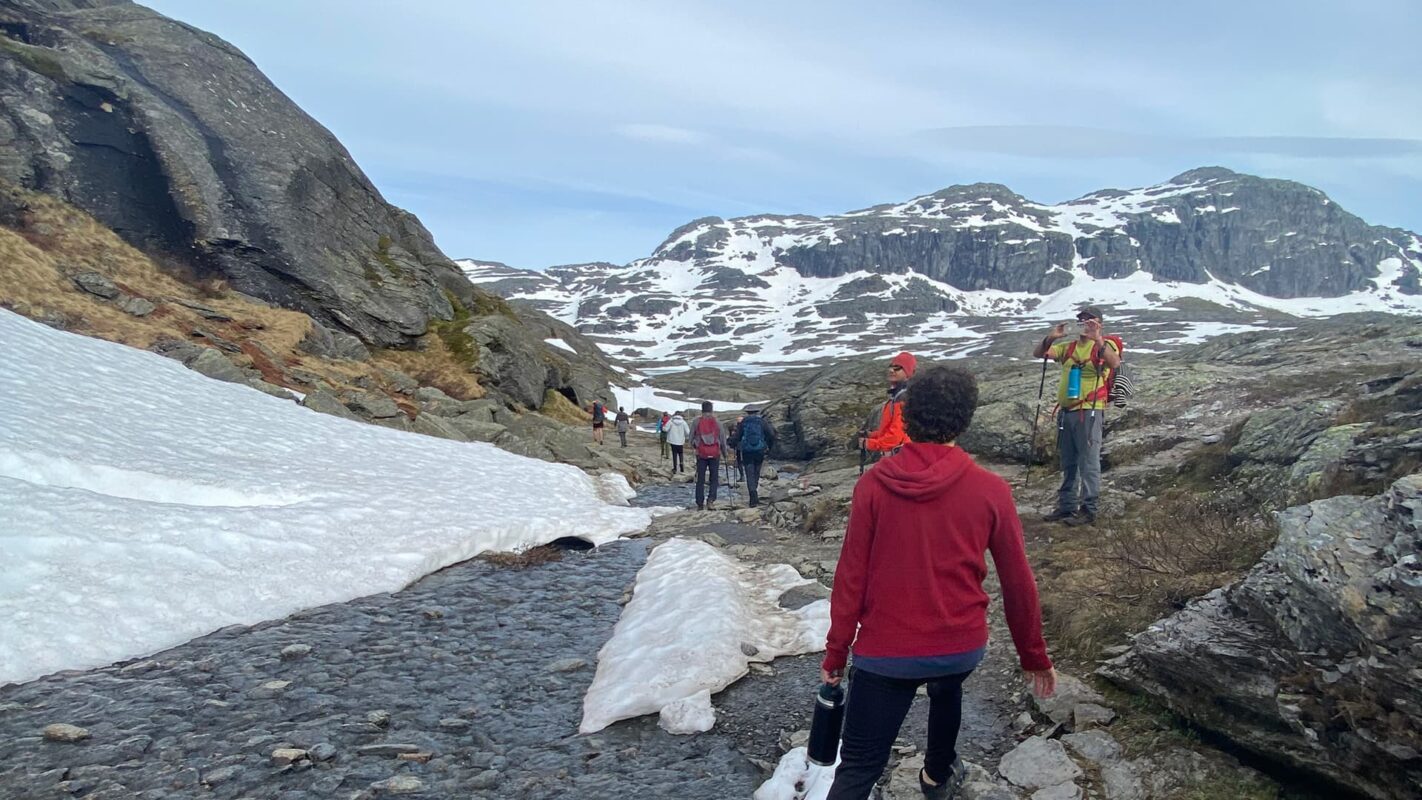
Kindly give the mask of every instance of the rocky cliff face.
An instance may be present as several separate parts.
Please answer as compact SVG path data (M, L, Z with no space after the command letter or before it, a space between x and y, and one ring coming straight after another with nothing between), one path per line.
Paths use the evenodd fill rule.
M1194 297L1187 319L1254 324L1277 315L1322 316L1370 309L1422 315L1422 241L1413 233L1368 225L1311 187L1205 167L1185 173L1159 185L1126 191L1106 189L1060 205L1040 205L994 183L957 186L907 201L828 217L776 216L697 220L676 231L649 257L621 268L605 264L576 265L535 273L465 264L471 278L497 293L535 305L609 344L627 359L771 364L808 363L871 349L930 343L945 357L1001 327L996 320L1069 318L1075 304L1089 302L1111 307L1118 322L1142 311L1177 311Z
M145 251L162 252L226 278L239 291L308 313L329 326L350 331L371 345L403 347L425 332L431 318L451 318L448 291L469 305L473 291L414 216L388 205L335 138L272 85L251 61L223 40L123 0L3 0L0 11L0 179L59 197L90 213Z
M1204 597L1139 635L1130 651L1101 669L1108 678L1163 699L1187 717L1253 751L1376 798L1396 800L1422 795L1422 687L1417 677L1422 660L1422 563L1422 476L1402 478L1380 497L1337 497L1290 509L1279 515L1280 535L1277 545L1242 581Z
M431 329L472 339L466 358L487 389L524 408L539 408L548 389L582 402L607 393L607 381L616 376L596 348L573 331L535 311L514 311L499 299L474 287L438 248L416 218L386 202L335 138L272 85L253 63L229 43L125 0L0 0L0 186L48 194L84 211L162 263L181 265L199 278L220 277L239 293L305 313L317 321L302 350L324 357L368 359L367 346L419 350ZM561 349L545 342L555 336L566 343Z

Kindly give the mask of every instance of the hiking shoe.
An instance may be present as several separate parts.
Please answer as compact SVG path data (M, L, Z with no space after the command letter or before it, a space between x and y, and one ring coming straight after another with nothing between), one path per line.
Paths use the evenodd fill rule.
M1083 510L1062 520L1064 524L1073 527L1085 525L1090 525L1094 526L1096 522L1096 514Z
M950 800L956 796L958 790L964 782L966 775L965 765L959 755L952 764L952 774L946 779L937 785L929 785L925 779L926 770L921 770L918 777L921 791L927 800Z
M1075 512L1057 508L1042 517L1043 521L1048 522L1055 522L1067 520L1075 515Z

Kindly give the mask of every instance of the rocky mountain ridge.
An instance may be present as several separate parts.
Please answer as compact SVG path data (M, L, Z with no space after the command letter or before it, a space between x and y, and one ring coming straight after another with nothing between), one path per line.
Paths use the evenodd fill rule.
M693 221L674 232L651 256L622 267L604 263L572 265L535 272L484 262L459 262L473 281L495 293L538 308L575 326L616 355L646 364L687 362L732 368L812 363L874 349L917 346L941 356L980 352L986 334L1070 316L1076 303L1094 302L1114 309L1113 321L1179 319L1199 328L1144 338L1167 346L1223 332L1289 318L1371 310L1422 315L1422 239L1412 232L1369 225L1314 189L1294 182L1253 177L1216 167L1186 172L1160 185L1125 191L1105 189L1056 206L1035 203L995 183L958 186L903 202L824 217L770 215Z

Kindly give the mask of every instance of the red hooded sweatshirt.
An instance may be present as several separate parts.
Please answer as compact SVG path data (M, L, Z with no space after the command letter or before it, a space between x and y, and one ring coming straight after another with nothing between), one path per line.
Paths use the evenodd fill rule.
M851 645L858 654L877 657L932 656L967 652L986 645L988 638L985 553L990 551L1000 580L1007 619L1022 668L1035 671L1052 667L1041 631L1040 609L1034 576L1026 558L1022 529L1009 486L1000 477L980 467L961 448L935 444L909 443L896 455L882 461L860 480L854 491L848 528L835 574L831 602L831 623L823 666L830 671L844 668Z

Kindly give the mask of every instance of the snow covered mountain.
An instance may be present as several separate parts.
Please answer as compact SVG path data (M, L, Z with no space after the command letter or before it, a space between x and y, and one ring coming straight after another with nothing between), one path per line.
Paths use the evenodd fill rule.
M989 334L1066 318L1077 304L1090 302L1114 309L1110 322L1137 324L1136 342L1167 346L1246 326L1278 325L1290 316L1327 316L1354 310L1422 315L1422 237L1407 231L1367 225L1313 187L1204 167L1159 185L1126 191L1105 189L1059 205L1040 205L993 183L956 186L911 200L827 217L773 216L697 220L677 230L649 257L624 266L601 263L561 266L538 272L482 262L459 262L473 282L511 299L535 306L577 327L610 353L648 369L699 364L746 371L819 362L827 358L908 347L943 357L967 355L987 347Z

